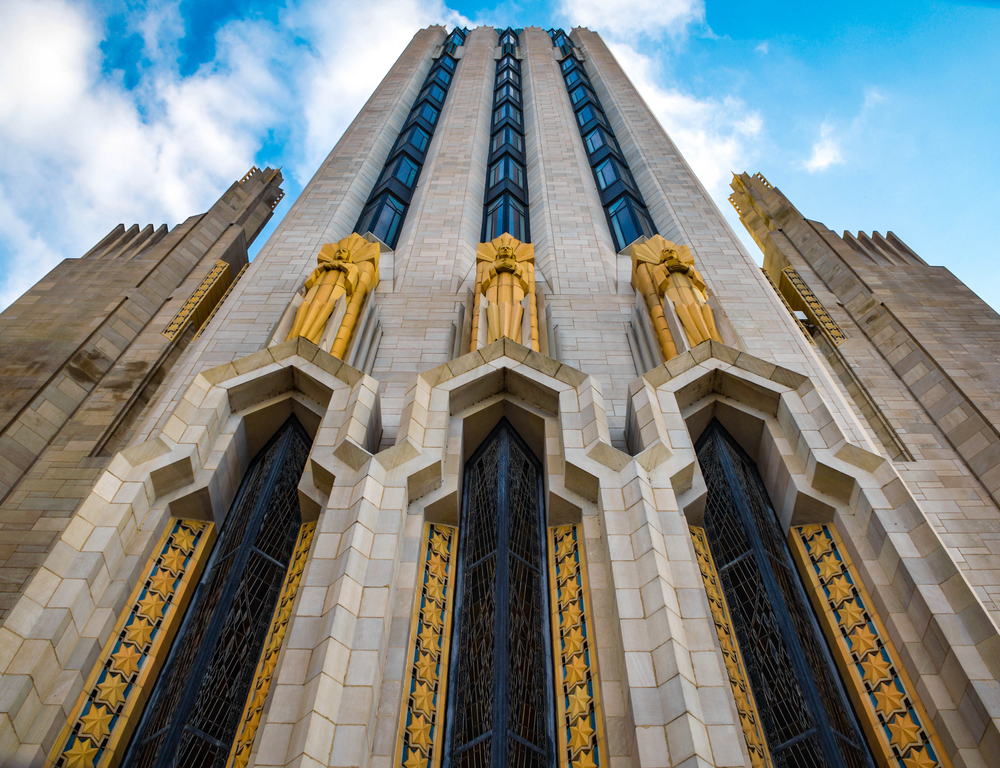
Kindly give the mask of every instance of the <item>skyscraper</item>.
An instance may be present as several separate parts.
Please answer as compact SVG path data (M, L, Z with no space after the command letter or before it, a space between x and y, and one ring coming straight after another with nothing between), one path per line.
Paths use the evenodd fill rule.
M990 766L1000 749L1000 613L1000 432L999 317L944 270L928 266L895 235L838 235L805 218L761 176L734 176L732 203L766 255L758 269L596 32L429 28L418 32L249 267L246 252L280 198L280 173L253 169L207 212L170 231L119 227L79 261L65 262L0 317L5 380L0 535L9 600L0 633L0 750L8 764L62 766L701 766Z

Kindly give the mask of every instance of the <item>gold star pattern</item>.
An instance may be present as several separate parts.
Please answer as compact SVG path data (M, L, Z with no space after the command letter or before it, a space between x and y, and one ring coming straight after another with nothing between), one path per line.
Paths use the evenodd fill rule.
M570 604L560 615L560 619L563 630L566 630L579 624L581 619L582 611L578 604Z
M844 603L838 608L840 625L845 629L850 629L864 620L864 610L855 599Z
M939 763L933 758L932 758L927 747L921 749L915 749L911 750L908 756L903 759L905 768L935 768Z
M163 599L151 591L147 590L144 598L140 600L137 609L137 613L150 619L155 622L160 616L166 603Z
M418 660L415 665L419 677L433 684L437 679L437 664L433 657L428 654L421 653Z
M435 578L429 578L426 583L425 590L426 595L431 599L437 602L443 602L444 596L444 584L439 580Z
M430 715L434 713L434 692L431 686L425 683L417 682L412 695L413 707L418 710Z
M861 664L864 674L864 678L869 684L873 685L891 676L890 669L890 663L884 657L883 653L875 653L865 659Z
M591 698L586 686L579 686L571 692L568 698L568 713L571 721L588 714L590 707Z
M572 762L572 768L597 768L597 765L594 760L592 751L584 751L574 758Z
M827 585L829 596L833 605L838 605L853 595L854 591L853 586L844 574L831 580Z
M422 715L417 714L412 716L410 724L407 729L409 735L409 739L412 744L418 747L426 753L430 745L431 741L430 737L432 726Z
M575 560L562 560L557 567L557 578L560 584L576 576L577 570L577 565Z
M820 560L816 564L818 568L820 578L825 581L840 573L842 564L837 558L835 553L831 553Z
M149 588L165 597L169 597L173 590L174 583L176 582L177 576L162 568L157 570L157 573L150 578L150 584Z
M585 681L587 677L588 669L586 664L582 655L573 657L572 661L565 665L565 687L571 688Z
M859 660L878 649L878 641L877 637L867 624L859 627L852 632L849 636L851 643L851 650Z
M439 632L442 627L442 620L438 611L429 611L420 617L423 623L432 627Z
M559 602L564 605L571 603L575 601L579 600L579 595L580 587L577 580L571 580L565 584L560 586Z
M584 637L580 627L575 627L566 634L563 639L563 654L568 657L580 652L584 643Z
M427 570L434 576L443 581L445 580L447 572L447 563L441 556L434 554L428 559L427 566Z
M66 759L65 765L69 768L92 768L94 759L99 749L88 740L77 737L72 747L63 754Z
M134 616L130 624L125 629L125 640L143 649L151 641L151 635L154 630L154 625L136 616Z
M575 549L575 542L571 534L566 534L558 542L556 555L557 559L563 559L573 554Z
M410 747L408 756L404 764L404 768L427 768L429 763L428 758L424 756L418 751Z
M811 538L808 543L809 547L809 552L813 557L817 559L832 549L834 545L833 539L829 537L824 530L820 529L820 531Z
M893 745L897 747L901 752L905 752L908 747L914 744L920 744L922 740L920 734L920 726L915 723L908 713L902 714L896 716L893 721L887 724L890 732Z
M138 670L139 662L143 659L143 654L133 647L124 643L120 643L118 651L113 654L111 660L113 668L120 672L127 678L128 678Z
M109 724L115 715L108 709L92 703L87 713L80 718L80 724L79 733L94 739L99 745L109 732Z
M594 730L591 725L588 719L584 718L576 721L570 728L570 747L574 753L591 745L592 738L594 734Z
M433 552L446 558L449 553L450 540L438 533L432 536L430 545Z
M172 545L186 553L190 553L193 551L196 535L191 531L181 526L173 536Z
M118 676L108 672L105 676L104 680L97 686L97 695L100 700L107 703L112 709L116 709L119 704L125 700L125 691L128 686L127 681Z
M900 690L894 681L889 681L873 692L877 708L888 721L890 715L898 710L905 710L905 694Z
M421 646L430 653L436 655L439 648L439 636L437 632L428 625L424 624L418 636Z
M162 567L168 569L179 576L184 570L185 564L187 559L187 555L176 549L170 548L167 553L162 556L161 563Z

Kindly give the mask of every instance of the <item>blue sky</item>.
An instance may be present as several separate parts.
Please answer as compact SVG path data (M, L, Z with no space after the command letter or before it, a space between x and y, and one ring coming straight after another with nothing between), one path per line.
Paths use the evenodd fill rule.
M118 222L174 225L205 208L252 165L284 166L286 197L254 252L300 191L416 29L433 23L589 27L601 33L752 253L760 256L727 202L729 171L761 172L807 216L838 230L893 231L932 264L946 265L993 306L1000 307L1000 221L994 184L1000 175L1000 2L705 3L698 0L565 0L487 4L438 0L243 0L175 0L84 2L65 0L5 0L0 13L0 230L0 308L8 304L63 258L79 256Z

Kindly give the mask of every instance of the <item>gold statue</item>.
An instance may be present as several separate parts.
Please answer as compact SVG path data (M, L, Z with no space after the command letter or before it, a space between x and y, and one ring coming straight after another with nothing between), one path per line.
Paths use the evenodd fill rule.
M521 242L509 234L504 234L487 243L481 243L477 250L477 280L472 319L472 336L470 352L478 348L481 300L486 297L487 344L505 336L538 351L538 330L536 298L534 288L534 252L533 245ZM523 299L529 297L531 340L522 340Z
M659 235L654 235L643 243L632 245L633 285L645 298L664 357L668 360L678 354L677 346L669 330L661 303L667 297L672 303L691 347L710 339L722 341L715 322L713 312L707 301L706 286L700 274L694 267L694 260L689 247L677 245Z
M330 353L336 358L343 358L367 294L377 286L379 281L378 267L380 252L378 243L371 243L355 233L335 244L323 244L317 258L318 264L304 284L307 292L303 302L298 308L292 328L286 339L302 336L318 345L331 315L342 296L347 296L348 306Z

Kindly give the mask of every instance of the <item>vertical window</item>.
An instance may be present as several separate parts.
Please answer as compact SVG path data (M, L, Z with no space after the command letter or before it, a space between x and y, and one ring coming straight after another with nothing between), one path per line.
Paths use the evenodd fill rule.
M504 157L491 167L489 179L489 186L492 187L508 179L518 186L523 188L523 169L520 164L508 157Z
M521 123L521 114L520 110L510 104L504 104L494 112L494 125L506 118L510 118L515 124L520 125Z
M504 193L488 205L484 225L484 241L488 241L500 236L506 232L522 242L528 241L525 223L525 208L509 194Z
M493 138L491 147L491 151L494 155L505 145L509 146L519 153L523 153L523 143L521 137L511 127L503 127Z
M461 518L454 632L452 643L444 764L448 768L540 768L557 765L554 750L554 683L551 665L548 597L545 562L545 526L540 464L504 418L466 464Z
M446 87L450 84L452 77L451 73L447 70L443 68L438 68L433 76L439 81Z
M616 248L619 252L641 236L649 236L653 234L653 229L644 208L640 208L626 195L607 206L608 215L616 243Z
M735 632L775 765L839 768L872 768L874 764L795 571L782 531L755 466L718 423L713 421L699 441L696 453L708 488L704 522L706 535L732 618Z
M416 148L419 152L423 153L426 149L429 142L429 136L425 130L419 126L413 126L407 135L406 141Z
M225 766L261 653L301 524L297 488L312 441L292 416L250 465L224 523L224 527L194 597L180 635L155 686L123 764L131 766Z
M578 70L573 70L565 76L566 83L568 87L570 87L581 81L581 76Z
M393 175L406 187L412 188L419 170L419 166L413 161L404 155L400 159L397 164Z
M578 122L581 127L597 117L597 113L593 106L589 104L587 104L576 113Z
M426 102L420 108L418 112L418 116L424 119L433 126L435 124L439 114L438 110Z
M599 128L586 135L585 142L588 154L592 154L606 144L603 133Z

